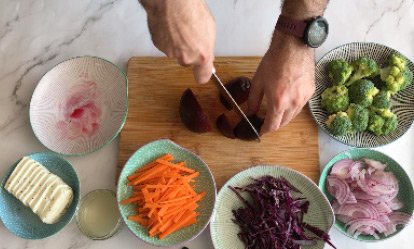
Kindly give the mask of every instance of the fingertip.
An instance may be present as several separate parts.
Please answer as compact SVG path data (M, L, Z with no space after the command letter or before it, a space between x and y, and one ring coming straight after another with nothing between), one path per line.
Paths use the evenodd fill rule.
M200 84L204 84L208 82L210 80L212 73L212 64L210 65L195 65L193 68L193 72L195 80Z
M281 114L273 115L266 115L264 123L260 131L260 135L263 135L268 133L273 132L279 129L281 125L282 118L284 115L282 112Z

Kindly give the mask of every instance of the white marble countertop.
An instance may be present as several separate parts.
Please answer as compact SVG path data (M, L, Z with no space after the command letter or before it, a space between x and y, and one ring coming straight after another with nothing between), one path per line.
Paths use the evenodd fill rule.
M36 139L29 124L28 107L32 92L42 75L59 62L72 57L84 55L93 55L105 58L125 68L129 57L140 55L161 55L152 45L147 29L145 13L135 0L90 0L86 1L76 0L69 1L57 0L0 0L0 177L9 166L24 155L33 152L47 150ZM410 58L414 60L414 0L367 0L365 1L331 1L325 15L330 23L330 35L326 43L317 50L317 58L333 48L344 43L356 41L372 41L384 44L399 50ZM217 23L216 55L261 55L266 51L279 9L280 1L268 0L255 1L243 0L207 0ZM105 241L92 241L81 235L73 221L56 236L42 240L34 241L23 240L13 235L0 223L0 248L105 248L151 248L132 235L125 226L117 236ZM69 157L68 160L73 163L82 183L82 195L94 189L101 188L115 189L114 180L118 144L115 142L97 152L81 157ZM409 226L398 235L389 240L378 243L363 243L348 238L333 228L330 233L335 244L340 248L411 248L414 243L414 226ZM411 128L402 138L391 144L377 149L396 159L408 172L414 180L414 128ZM321 168L335 154L347 148L320 132L319 136ZM200 237L187 245L191 249L213 249L208 229ZM99 178L94 174L98 169L100 173Z

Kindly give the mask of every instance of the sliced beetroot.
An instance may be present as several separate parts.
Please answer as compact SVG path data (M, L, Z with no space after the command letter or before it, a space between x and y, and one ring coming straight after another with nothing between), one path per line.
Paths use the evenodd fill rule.
M241 104L247 101L249 94L251 83L250 79L246 77L242 76L233 79L227 83L225 85L226 88L232 96L234 100L235 100L237 104ZM231 104L226 100L224 96L220 95L220 100L222 104L227 108L225 109L231 110L232 108Z
M182 121L189 130L200 133L207 132L211 130L211 124L207 114L203 110L192 90L188 88L184 92L181 98L179 111L180 115Z
M224 136L232 139L236 138L236 137L229 121L223 112L216 120L216 125L219 130L222 134Z
M234 133L237 138L244 140L251 141L249 140L254 140L257 138L256 135L248 123L248 122L243 119L237 124L237 125L234 129ZM263 124L264 120L256 115L253 115L249 117L248 118L252 124L256 129L259 132Z

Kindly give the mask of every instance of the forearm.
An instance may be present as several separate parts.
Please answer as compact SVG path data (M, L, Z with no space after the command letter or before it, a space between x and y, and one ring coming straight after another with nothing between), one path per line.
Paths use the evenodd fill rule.
M317 16L323 15L329 0L284 0L282 3L282 14L293 18L302 20Z

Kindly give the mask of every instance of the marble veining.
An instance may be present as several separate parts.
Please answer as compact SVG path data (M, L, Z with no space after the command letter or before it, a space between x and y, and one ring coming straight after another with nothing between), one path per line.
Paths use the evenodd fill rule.
M125 70L129 58L133 56L158 56L163 55L152 45L148 30L145 13L136 0L74 0L70 1L58 0L0 0L0 177L17 160L24 155L33 152L47 150L36 139L30 126L28 112L31 95L41 77L52 67L63 60L82 55L91 55L103 57L117 64ZM367 0L365 1L331 1L324 15L330 21L330 34L325 44L315 51L317 59L330 50L344 43L356 41L372 41L384 44L400 51L410 58L414 60L414 0ZM280 8L280 1L268 0L255 1L247 0L222 1L218 0L206 0L216 20L217 34L215 51L216 55L262 55L267 49ZM14 249L59 248L67 249L124 248L156 249L143 243L124 227L119 234L106 241L92 241L80 234L75 222L74 220L56 236L38 241L25 241L14 236L0 223L0 248ZM82 157L67 157L74 166L80 178L82 195L94 189L101 188L115 189L114 179L117 160L117 141L96 152ZM368 248L377 249L394 248L397 243L400 249L410 249L414 243L414 225L405 229L397 236L385 242L368 244L349 239L334 229L330 233L338 248ZM407 171L410 177L414 180L414 130L412 126L405 135L392 144L378 148L398 161ZM319 129L320 162L322 168L336 153L349 148L331 139ZM185 245L191 249L213 249L208 228L200 237Z
M403 6L403 5L406 1L405 0L401 0L395 7L391 7L387 8L382 12L378 18L373 21L369 26L366 32L365 33L365 38L367 37L370 32L378 23L386 14L391 13L398 13ZM402 17L400 16L399 15L397 23L396 28L398 28ZM395 2L394 0L393 4ZM376 4L375 1L374 4Z

